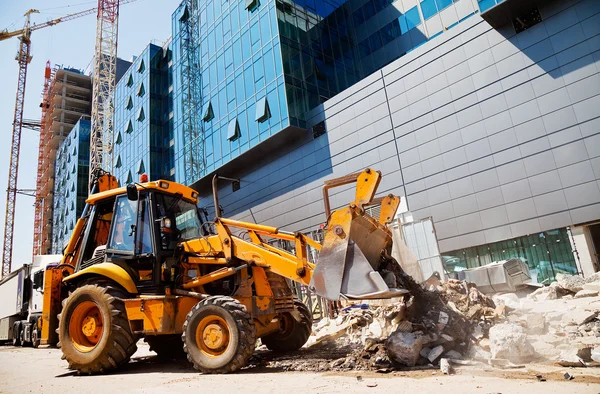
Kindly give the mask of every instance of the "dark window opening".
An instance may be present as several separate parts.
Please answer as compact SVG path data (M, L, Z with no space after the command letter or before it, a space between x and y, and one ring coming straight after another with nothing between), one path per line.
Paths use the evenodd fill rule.
M315 138L315 139L326 133L326 130L325 121L323 121L318 123L312 127L313 134L313 138Z
M541 22L542 18L538 8L536 7L513 20L513 25L517 34Z

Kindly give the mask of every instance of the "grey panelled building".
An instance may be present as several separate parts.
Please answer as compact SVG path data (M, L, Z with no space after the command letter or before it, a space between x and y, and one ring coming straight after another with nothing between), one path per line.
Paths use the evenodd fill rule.
M598 270L600 223L600 1L506 1L464 20L311 110L306 117L308 131L300 136L296 134L261 157L251 160L255 164L226 168L222 175L242 177L242 188L234 193L230 187L222 187L220 201L229 217L305 231L314 230L325 221L320 190L324 180L373 167L385 173L379 192L406 196L407 207L415 220L432 216L442 256L456 266L471 267L513 256L525 258L541 283L553 279L557 272L582 272L589 274ZM332 206L340 206L352 200L353 189L346 188L333 195ZM459 0L449 7L456 7L476 1Z

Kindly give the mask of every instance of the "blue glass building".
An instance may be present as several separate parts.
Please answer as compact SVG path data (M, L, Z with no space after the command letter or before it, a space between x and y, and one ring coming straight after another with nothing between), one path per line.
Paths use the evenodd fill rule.
M397 0L348 1L338 0L271 0L262 2L241 0L225 2L210 0L197 2L195 12L190 2L183 2L172 16L173 79L175 179L183 183L192 184L235 159L252 148L285 130L286 136L279 136L278 143L271 141L273 148L299 136L299 131L307 128L306 113L368 75L478 12L475 7L447 10L453 0ZM187 84L188 75L198 75L193 104L185 95L190 88ZM195 51L198 65L189 65L189 51ZM191 39L185 35L191 25L195 32ZM195 71L186 73L185 69L194 66Z
M152 179L172 179L171 125L172 121L171 79L170 62L171 53L168 44L162 47L150 43L133 62L116 85L115 96L113 171L121 186L139 179L140 175L145 173Z
M75 125L59 146L55 163L55 176L54 191L55 201L52 224L53 231L52 248L52 253L57 254L61 253L69 240L73 229L84 208L88 193L88 184L90 145L90 131L91 125L90 120L82 117Z
M467 268L518 255L527 260L540 281L551 281L558 272L593 272L600 269L600 132L598 112L600 105L600 2L594 0L249 0L185 0L172 16L172 112L172 137L162 147L172 155L168 174L178 181L195 187L210 205L208 181L214 172L242 180L240 190L222 187L219 199L228 217L306 232L318 229L324 221L320 189L324 181L372 166L385 174L379 192L402 196L413 220L433 218L440 251ZM139 170L137 155L131 155L118 178L123 183ZM345 188L332 194L332 207L342 206L353 198L352 191ZM145 149L146 142L139 140L137 149Z

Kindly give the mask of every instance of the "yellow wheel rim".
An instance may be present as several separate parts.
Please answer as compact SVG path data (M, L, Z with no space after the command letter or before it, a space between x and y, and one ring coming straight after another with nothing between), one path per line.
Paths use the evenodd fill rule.
M196 329L196 343L203 354L209 357L218 357L225 353L229 345L229 339L230 335L229 326L223 318L214 315L205 317L200 321Z
M103 331L103 321L101 313L98 307L94 302L89 301L85 301L76 306L71 316L69 323L69 334L75 348L81 352L89 352L93 350L101 339Z

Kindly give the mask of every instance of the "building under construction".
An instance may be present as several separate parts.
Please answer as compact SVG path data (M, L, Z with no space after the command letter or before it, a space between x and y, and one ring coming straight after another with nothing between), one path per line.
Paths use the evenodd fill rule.
M48 90L41 105L46 106L42 121L40 144L40 152L38 166L38 197L36 203L36 208L34 234L34 254L51 254L54 201L55 179L55 165L58 148L69 134L82 115L90 115L92 87L91 77L78 70L57 66L54 70Z
M57 150L55 166L54 193L52 237L52 254L61 254L69 239L75 225L84 208L88 193L89 173L90 137L90 119L83 115Z

